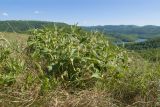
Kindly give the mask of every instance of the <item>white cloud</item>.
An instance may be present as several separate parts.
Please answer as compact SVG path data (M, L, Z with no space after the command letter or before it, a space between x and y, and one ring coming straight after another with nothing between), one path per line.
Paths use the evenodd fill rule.
M1 14L4 16L9 16L9 14L5 12Z
M35 13L33 14L37 14L41 13L37 10L33 12Z

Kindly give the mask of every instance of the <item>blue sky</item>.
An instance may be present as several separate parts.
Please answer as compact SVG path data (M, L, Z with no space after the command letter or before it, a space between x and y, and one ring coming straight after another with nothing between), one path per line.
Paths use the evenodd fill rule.
M88 26L93 25L129 25L133 24L136 25L160 25L160 0L0 0L0 20L42 20L46 21L63 22L70 24L78 23L80 25L84 25Z

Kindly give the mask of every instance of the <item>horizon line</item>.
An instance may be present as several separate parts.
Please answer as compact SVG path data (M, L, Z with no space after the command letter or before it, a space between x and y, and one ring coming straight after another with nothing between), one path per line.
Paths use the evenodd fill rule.
M100 24L86 25L81 25L77 22L78 23L70 23L59 21L44 20L43 20L29 19L15 19L11 20L0 20L0 22L9 21L38 21L36 22L40 21L38 22L44 22L57 23L61 23L71 25L77 25L83 27L88 27L101 26L135 26L140 27L151 26L155 26L160 27L160 25L150 24L138 25L140 24L102 24L104 25Z

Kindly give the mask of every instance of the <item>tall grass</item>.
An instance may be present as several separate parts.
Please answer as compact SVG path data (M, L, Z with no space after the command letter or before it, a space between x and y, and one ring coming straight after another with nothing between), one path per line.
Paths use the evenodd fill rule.
M3 39L4 43L0 45L0 106L53 106L57 107L61 106L76 107L82 107L84 106L93 107L97 106L102 107L116 107L118 106L123 107L127 106L148 107L157 106L159 99L159 69L159 65L149 63L139 56L124 49L111 45L102 33L94 32L86 32L75 26L70 27L72 28L56 28L58 27L39 29L34 30L33 34L28 38L27 45L23 46L20 44L16 45L16 44Z

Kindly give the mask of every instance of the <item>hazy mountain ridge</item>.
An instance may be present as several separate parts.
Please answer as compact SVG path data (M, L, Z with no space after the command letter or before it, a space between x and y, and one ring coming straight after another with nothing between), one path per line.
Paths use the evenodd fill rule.
M109 35L112 37L114 37L120 40L129 42L131 41L135 41L137 39L144 38L142 39L146 38L144 39L150 39L156 37L160 37L160 26L148 25L144 26L128 25L107 25L103 26L97 26L83 27L83 28L88 30L91 31L99 31Z
M37 28L41 28L45 26L55 26L53 25L60 26L67 26L67 24L65 23L55 22L41 21L36 21L28 20L30 21L25 20L27 21L21 20L11 20L7 21L0 21L0 32L26 32L31 29Z
M160 26L148 25L144 26L128 25L107 25L103 26L81 26L81 28L82 28L89 31L98 31L103 33L109 37L114 41L119 42L123 41L124 42L133 42L137 40L138 39L149 39L157 37L160 37ZM39 21L35 21L29 20L31 21L19 20L10 20L8 21L0 21L0 32L26 32L31 29L38 28L43 28L45 26L52 26L56 25L57 26L69 26L69 24L56 22Z

